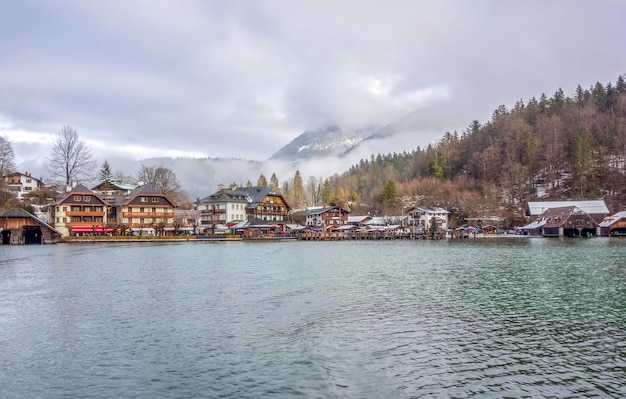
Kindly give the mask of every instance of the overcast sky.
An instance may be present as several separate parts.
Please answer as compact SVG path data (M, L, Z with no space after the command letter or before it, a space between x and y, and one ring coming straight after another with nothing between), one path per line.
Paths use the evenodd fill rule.
M78 0L3 1L0 14L0 133L12 140L19 165L41 157L51 140L50 136L64 125L72 125L89 144L100 161L115 154L140 159L155 156L225 157L265 160L306 129L336 124L358 128L370 124L385 125L415 110L431 129L405 145L407 151L435 140L447 130L463 130L475 119L485 123L500 103L510 108L516 100L554 93L560 86L569 96L580 83L585 89L597 81L614 83L619 75L626 73L626 0L431 1L340 1L312 1L108 0L95 2Z

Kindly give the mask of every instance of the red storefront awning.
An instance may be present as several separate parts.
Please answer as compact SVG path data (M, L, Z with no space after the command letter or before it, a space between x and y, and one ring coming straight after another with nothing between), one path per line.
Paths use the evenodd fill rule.
M90 233L94 232L94 228L91 226L74 226L70 229L72 233ZM96 226L95 231L96 232L112 232L115 230L111 227L99 226Z

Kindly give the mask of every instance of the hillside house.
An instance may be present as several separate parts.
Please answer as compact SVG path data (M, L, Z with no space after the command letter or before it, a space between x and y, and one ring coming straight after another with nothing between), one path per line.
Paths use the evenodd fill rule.
M7 184L7 190L13 194L17 198L21 200L28 194L44 187L44 184L42 180L32 177L29 172L22 173L18 172L7 174L4 178Z

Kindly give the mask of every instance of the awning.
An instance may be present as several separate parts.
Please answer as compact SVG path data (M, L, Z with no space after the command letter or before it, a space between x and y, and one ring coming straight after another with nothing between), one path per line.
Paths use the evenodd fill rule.
M71 232L74 233L91 233L95 231L95 232L113 232L115 228L111 227L101 226L96 226L95 230L92 226L75 226L71 227Z

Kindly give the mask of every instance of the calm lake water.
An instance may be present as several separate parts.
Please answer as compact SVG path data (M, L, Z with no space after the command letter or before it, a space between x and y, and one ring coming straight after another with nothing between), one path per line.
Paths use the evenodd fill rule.
M626 239L520 239L445 241L257 242L156 244L91 244L32 246L0 246L0 398L457 398L548 397L553 398L626 397Z

